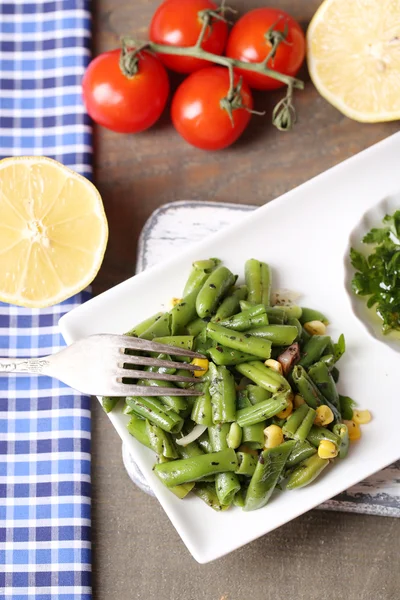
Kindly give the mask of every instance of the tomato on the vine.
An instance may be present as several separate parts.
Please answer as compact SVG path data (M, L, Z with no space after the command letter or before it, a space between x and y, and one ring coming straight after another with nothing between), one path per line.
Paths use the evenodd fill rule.
M232 29L228 39L226 53L228 57L250 63L258 63L266 59L272 48L268 33L273 30L286 33L285 39L280 42L276 50L275 56L269 60L267 66L273 70L291 76L295 76L299 70L305 57L305 39L304 34L299 24L292 17L282 10L269 8L259 8L249 12L239 19ZM279 88L285 84L266 75L241 69L236 69L251 87L262 90Z
M173 124L180 135L188 142L194 146L206 150L217 150L222 149L234 143L244 131L249 122L253 105L253 99L249 88L245 82L240 83L240 78L236 74L234 78L235 94L230 105L227 100L230 84L228 69L219 67L210 67L198 71L190 75L178 88L173 98L171 113ZM231 119L229 113L229 105L231 109Z
M187 47L194 46L198 40L202 27L201 11L209 10L214 11L219 7L210 0L165 0L157 9L151 21L149 32L149 39L155 43L174 46ZM228 27L226 22L218 19L212 19L211 25L207 28L204 39L201 45L202 49L215 54L222 55L228 35ZM192 57L164 54L159 53L159 58L169 69L182 73L190 73L202 68L207 67L210 63L200 59Z
M124 74L120 67L121 50L117 49L100 55L89 64L82 81L83 97L88 113L95 122L113 131L124 133L135 133L148 129L159 119L165 107L169 93L169 81L167 73L162 63L153 55L145 51L140 51L137 58L137 73L129 77Z

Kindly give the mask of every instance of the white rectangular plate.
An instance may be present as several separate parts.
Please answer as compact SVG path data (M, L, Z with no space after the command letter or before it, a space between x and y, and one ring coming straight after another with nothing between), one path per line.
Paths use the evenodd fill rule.
M344 286L344 263L350 232L366 210L387 196L400 191L400 172L397 165L400 152L400 134L396 134L244 217L242 222L225 229L182 253L174 259L160 264L128 280L69 313L60 320L61 330L68 344L92 333L121 333L168 304L169 299L180 294L193 260L217 255L233 271L242 275L245 259L252 257L268 262L274 270L274 287L286 287L303 293L301 304L318 308L328 315L332 324L329 331L335 339L343 331L347 342L347 351L341 365L340 391L358 400L360 407L370 409L374 420L363 428L362 440L352 446L348 459L336 462L316 483L301 490L275 494L267 506L249 514L235 508L223 513L216 513L195 497L180 501L161 484L152 472L155 456L130 436L126 429L127 417L116 411L108 415L153 489L157 497L191 553L198 562L205 563L222 556L274 529L318 505L400 458L397 417L399 413L398 396L398 353L370 336L354 314Z

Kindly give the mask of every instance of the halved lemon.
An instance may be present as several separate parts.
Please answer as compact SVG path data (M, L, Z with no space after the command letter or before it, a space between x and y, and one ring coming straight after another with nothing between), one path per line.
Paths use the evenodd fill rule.
M77 293L91 283L100 268L108 239L108 228L101 198L97 190L88 180L53 160L45 157L17 157L0 160L0 301L27 307L43 307L53 305Z
M325 0L314 15L307 32L308 64L311 79L321 95L345 115L360 122L379 122L400 119L400 0Z

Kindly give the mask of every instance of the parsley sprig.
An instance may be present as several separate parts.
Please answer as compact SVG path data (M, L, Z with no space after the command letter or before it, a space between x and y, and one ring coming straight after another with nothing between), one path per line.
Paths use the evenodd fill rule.
M352 247L350 251L350 257L352 265L357 271L352 280L352 288L356 295L369 296L367 304L369 308L375 307L378 315L382 320L382 330L385 335L393 330L400 331L400 209L392 215L386 215L383 220L384 227L371 229L364 237L362 242L369 245L374 245L372 252L366 256Z

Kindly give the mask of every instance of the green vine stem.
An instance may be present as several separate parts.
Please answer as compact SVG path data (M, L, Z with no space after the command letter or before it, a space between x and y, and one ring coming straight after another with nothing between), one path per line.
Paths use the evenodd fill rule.
M207 31L212 25L213 19L226 20L225 15L226 11L236 12L222 4L218 9L201 11L199 15L202 21L202 28L198 39L195 45L188 47L182 47L159 44L150 41L141 43L129 37L122 37L121 69L126 76L131 77L138 71L138 55L142 49L147 49L157 54L166 54L196 58L228 68L230 76L230 88L226 98L221 101L221 105L228 113L232 122L232 111L238 108L247 108L238 104L238 87L234 85L233 73L235 68L268 76L287 85L286 96L278 102L273 111L272 122L280 131L289 131L296 121L296 115L293 103L293 89L304 89L304 82L298 79L278 72L267 66L269 60L273 58L280 43L286 43L287 30L281 31L276 30L274 25L265 35L266 39L271 43L272 48L265 60L258 63L251 63L234 59L224 56L217 55L204 50L202 44Z

